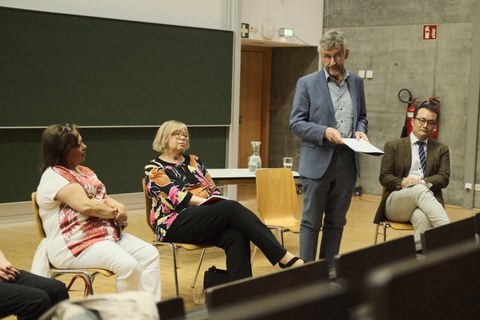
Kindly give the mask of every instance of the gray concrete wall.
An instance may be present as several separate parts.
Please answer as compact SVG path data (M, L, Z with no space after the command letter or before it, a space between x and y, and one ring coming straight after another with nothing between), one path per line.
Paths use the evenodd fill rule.
M401 0L392 1L370 0L325 0L324 17L324 31L334 28L342 30L346 35L350 52L346 67L351 72L356 73L360 70L374 70L374 79L365 79L365 85L369 126L369 137L372 143L382 149L386 141L400 137L407 105L398 100L397 94L400 89L407 88L421 101L433 96L439 96L442 104L438 140L450 147L451 163L451 175L450 184L444 192L447 204L464 205L464 173L466 146L464 140L467 120L478 123L478 119L468 119L469 84L472 62L472 42L475 0L427 0L423 1ZM381 188L378 179L381 158L361 155L361 176L358 182L363 188L363 192L371 194L380 194ZM278 157L275 153L293 152L287 148L298 148L296 141L278 134L271 134L272 161ZM283 132L287 126L275 116L287 113L280 110L281 106L290 112L291 106L285 101L278 101L274 97L271 102L278 102L277 106L272 106L272 130L279 124ZM438 24L438 40L422 40L422 28L424 24ZM279 81L272 78L272 95L280 94L274 86ZM286 53L282 58L276 56L275 63L284 61L287 57ZM277 49L273 52L283 53L283 49Z

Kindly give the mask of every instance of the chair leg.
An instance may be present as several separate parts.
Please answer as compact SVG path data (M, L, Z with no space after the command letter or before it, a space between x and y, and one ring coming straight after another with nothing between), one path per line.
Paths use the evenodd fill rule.
M278 230L280 234L281 242L282 247L286 247L284 245L284 232L283 228L279 228Z
M204 257L206 250L207 249L202 249L201 255L199 261L195 276L194 277L191 287L192 288L194 288L196 283L196 281L198 277L199 273Z
M179 296L179 286L178 281L177 262L177 247L173 244L171 244L172 252L173 269L174 273L174 277L175 285L176 295Z
M282 228L277 226L267 226L272 232L273 233L274 233L275 239L276 237L278 241L279 233L281 233L282 232ZM283 234L281 234L282 240L281 238L282 247L283 245Z
M94 295L93 284L94 279L95 275L92 275L94 276L88 274L86 277L88 282L88 287L87 289L87 285L85 289L86 292L88 288L88 296L89 295Z
M255 244L254 247L251 258L251 265L253 266L255 255L256 255L257 247Z
M97 274L91 275L85 271L81 271L83 272L77 273L76 273L72 278L67 286L67 289L69 292L74 283L77 279L81 279L83 281L84 285L84 297L86 297L94 294L93 287L93 282L96 275ZM50 278L54 279L59 276L63 274L61 273L52 273L50 277Z
M377 224L376 227L374 242L374 244L377 244L378 240L379 230L380 224Z
M388 224L385 222L383 222L383 234L384 242L388 241L387 240L387 230Z

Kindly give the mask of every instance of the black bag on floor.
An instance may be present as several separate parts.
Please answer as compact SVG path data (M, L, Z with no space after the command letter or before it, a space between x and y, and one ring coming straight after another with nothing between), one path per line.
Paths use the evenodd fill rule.
M204 289L229 282L227 270L217 269L214 265L207 270L205 271L204 276Z

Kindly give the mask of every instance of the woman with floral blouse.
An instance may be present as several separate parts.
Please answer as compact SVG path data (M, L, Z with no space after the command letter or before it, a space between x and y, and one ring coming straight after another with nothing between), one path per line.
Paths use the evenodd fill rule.
M204 204L205 200L215 195L220 195L220 192L198 156L185 153L189 146L189 133L185 124L174 120L163 123L159 128L153 143L153 149L159 153L159 157L152 160L145 166L146 191L152 200L152 210L150 214L150 220L157 236L158 240L163 241L198 244L205 243L212 244L225 250L227 258L226 262L229 280L236 280L252 276L250 258L250 241L260 248L270 262L274 265L278 263L281 268L300 265L304 262L282 247L271 232L255 214L236 201L226 200Z

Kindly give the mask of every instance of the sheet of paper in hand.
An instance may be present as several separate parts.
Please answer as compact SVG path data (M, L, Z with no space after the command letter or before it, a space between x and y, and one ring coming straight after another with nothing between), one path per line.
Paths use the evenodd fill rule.
M346 145L354 151L376 156L380 156L384 154L384 152L371 144L365 140L361 139L358 140L354 138L347 138L343 139L344 144Z

